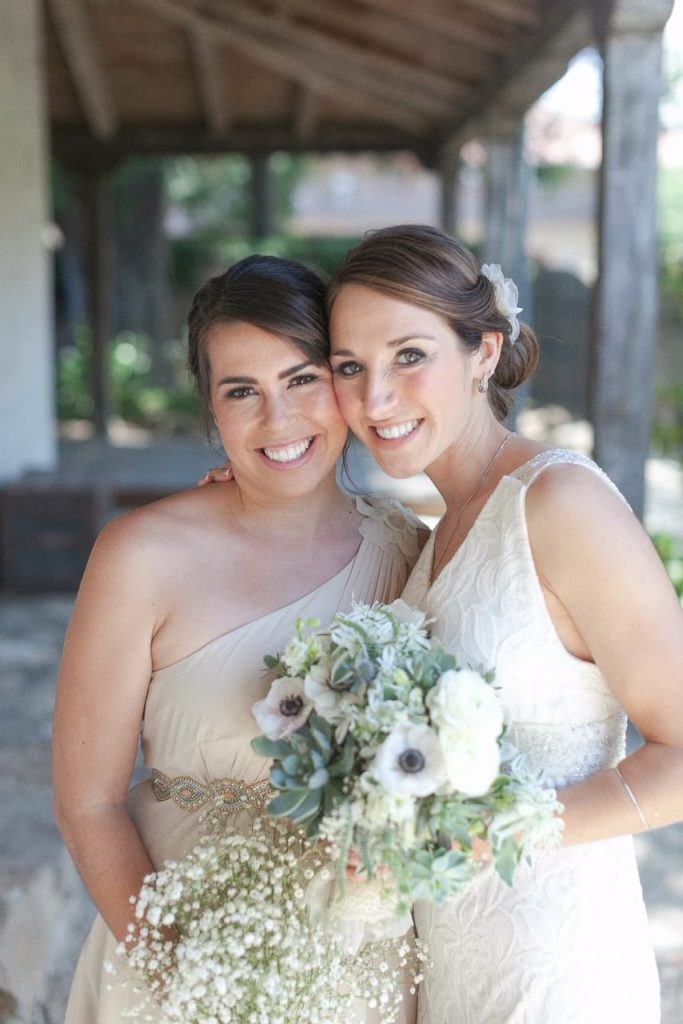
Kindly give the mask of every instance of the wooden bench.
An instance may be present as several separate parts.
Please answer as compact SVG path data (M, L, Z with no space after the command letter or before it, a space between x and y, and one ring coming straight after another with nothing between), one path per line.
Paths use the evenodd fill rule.
M39 593L69 591L77 589L91 549L100 530L110 519L124 511L166 496L170 490L114 487L101 484L67 487L57 485L17 484L0 489L0 591L16 593Z

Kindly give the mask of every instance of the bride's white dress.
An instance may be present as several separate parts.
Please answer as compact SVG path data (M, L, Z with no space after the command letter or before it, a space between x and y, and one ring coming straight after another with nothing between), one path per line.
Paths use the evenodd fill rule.
M571 847L543 854L532 868L521 868L511 889L488 867L464 895L439 907L425 902L415 907L417 933L427 941L433 964L419 990L418 1024L655 1024L660 1020L658 982L631 836ZM577 462L604 477L592 461L570 452L556 450L543 453L500 481L456 555L430 587L434 536L428 541L403 593L405 601L424 610L434 620L433 633L464 664L495 668L496 680L512 726L511 739L542 772L547 784L561 788L616 764L624 756L626 717L597 667L569 655L554 629L534 567L526 528L525 505L527 489L547 465Z

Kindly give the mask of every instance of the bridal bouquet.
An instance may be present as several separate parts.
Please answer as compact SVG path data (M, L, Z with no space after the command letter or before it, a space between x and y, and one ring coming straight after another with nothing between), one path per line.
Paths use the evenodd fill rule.
M305 898L304 884L323 863L313 847L282 824L256 821L249 835L226 831L204 836L197 847L181 860L166 863L160 871L148 876L135 902L136 926L129 926L129 937L118 949L137 977L144 980L146 994L139 1005L123 1015L188 1024L347 1024L355 1019L353 1001L361 993L370 1007L377 1007L382 1024L395 1022L402 998L401 983L406 981L405 967L413 984L419 983L420 951L406 941L392 943L391 950L379 942L352 956L334 938L315 925ZM110 964L109 974L119 972Z
M543 787L505 738L504 713L493 684L493 673L458 667L455 658L430 640L423 616L399 600L391 605L357 603L349 614L338 614L328 629L321 631L317 620L298 620L295 634L278 658L266 657L266 663L276 676L268 695L252 709L263 734L251 742L256 752L272 759L270 782L277 794L267 807L270 816L290 819L311 835L324 839L336 863L339 883L342 887L350 852L357 849L364 877L379 880L401 914L418 898L441 902L464 888L483 865L478 850L489 850L497 872L510 885L518 862L560 842L561 825L555 791Z

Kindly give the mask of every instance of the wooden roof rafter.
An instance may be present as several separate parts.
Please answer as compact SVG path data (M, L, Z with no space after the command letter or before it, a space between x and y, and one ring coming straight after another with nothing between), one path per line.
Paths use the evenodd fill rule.
M333 0L270 0L280 14L304 16L319 27L327 28L349 35L370 45L388 46L400 53L413 53L417 47L429 54L435 43L450 53L453 63L461 71L476 70L481 67L481 54L495 54L501 50L501 41L490 35L476 31L469 38L466 26L457 41L450 37L446 38L429 19L402 17L397 9L396 16L386 17L381 11L367 7L363 10L350 10L348 6L341 6ZM358 5L364 0L357 0Z
M502 20L530 28L534 28L538 26L540 19L538 8L531 10L527 0L459 0L461 6L470 7L478 12L492 15Z
M136 152L261 152L278 148L316 151L408 148L434 166L445 143L518 126L527 108L561 73L568 59L590 41L591 33L575 26L577 11L585 18L592 0L423 0L419 6L410 0L248 0L42 0L49 11L47 41L52 129L57 151L96 164Z
M457 12L444 13L443 8L436 6L432 0L425 0L419 5L407 5L400 0L360 0L364 5L371 9L379 11L412 26L418 30L423 30L428 24L431 31L458 43L467 45L486 53L500 53L506 49L506 40L487 30L476 25L464 22L457 17Z
M81 0L46 0L81 109L91 132L97 139L106 140L115 135L117 128L117 116L112 95L106 79L104 67L98 52L98 47Z
M239 49L257 63L340 103L345 103L344 89L350 105L361 115L378 118L420 135L426 131L423 115L416 111L406 110L403 104L394 98L369 95L367 89L355 82L342 80L329 68L313 66L306 57L279 47L272 41L255 38L251 32L236 24L209 18L177 0L134 0L138 4L149 8L166 18L190 30L199 28L208 31L216 39L221 38Z
M561 77L569 60L593 41L592 25L588 10L591 0L545 0L542 17L535 29L524 33L515 49L498 65L496 72L481 86L476 96L444 123L432 140L436 148L457 140L463 141L477 132L482 125L497 119L517 124L526 111L546 89Z
M205 122L210 134L217 139L225 136L231 124L231 114L224 92L215 44L208 32L202 25L188 29L188 37L197 88Z
M471 86L438 72L418 67L410 62L385 55L315 29L308 28L289 19L274 18L236 0L188 0L195 9L211 13L218 23L236 24L262 41L270 42L281 50L302 55L309 64L332 71L344 82L355 82L379 97L400 100L402 104L431 116L439 117L447 113L458 98L472 94Z

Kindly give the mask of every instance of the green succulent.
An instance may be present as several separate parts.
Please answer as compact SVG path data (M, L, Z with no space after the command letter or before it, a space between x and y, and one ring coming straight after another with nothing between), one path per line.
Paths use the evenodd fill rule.
M348 734L342 745L335 741L332 725L314 712L310 716L306 725L285 739L271 740L262 735L251 741L255 753L273 760L270 772L271 787L280 792L268 805L268 814L274 817L288 818L305 829L309 835L316 835L321 820L340 802L343 796L344 779L352 773L357 754L357 745L353 736Z

